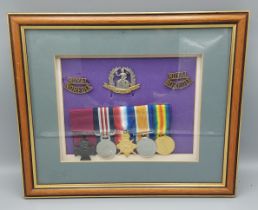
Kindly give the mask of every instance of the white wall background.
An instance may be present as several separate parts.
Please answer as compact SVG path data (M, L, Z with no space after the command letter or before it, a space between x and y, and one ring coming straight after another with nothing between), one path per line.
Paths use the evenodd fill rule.
M245 208L252 209L257 209L258 203L257 181L258 169L258 80L258 1L254 0L193 0L126 0L40 0L0 0L0 135L0 203L1 209L72 209L83 209L87 208L102 209L149 209L159 209L163 208L170 209L174 208L187 209L241 209ZM243 107L241 141L239 173L239 194L237 198L233 199L156 199L91 199L33 200L24 200L22 197L22 181L20 171L19 150L16 114L15 94L14 90L8 26L7 13L12 12L162 12L185 11L230 11L233 10L249 10L251 15L249 33L249 41L247 53L245 82L243 102Z

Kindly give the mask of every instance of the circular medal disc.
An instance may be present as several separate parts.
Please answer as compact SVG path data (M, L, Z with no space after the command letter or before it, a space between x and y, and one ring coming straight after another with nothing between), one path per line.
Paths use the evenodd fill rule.
M112 159L116 154L116 147L114 143L112 141L108 140L102 140L97 144L96 149L96 151L98 155L105 159Z
M161 154L162 155L168 155L172 153L175 149L175 142L171 137L167 136L161 136L156 139L157 153Z
M140 156L147 158L153 157L155 154L156 150L156 146L155 142L151 139L147 137L144 137L138 141L137 144L137 151Z

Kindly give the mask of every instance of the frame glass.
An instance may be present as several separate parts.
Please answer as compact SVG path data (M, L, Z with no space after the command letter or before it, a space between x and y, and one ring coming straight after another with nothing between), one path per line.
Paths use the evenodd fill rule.
M24 183L24 193L26 197L87 197L156 196L234 196L235 188L243 76L248 16L248 12L204 12L202 13L157 13L135 14L9 14L10 29L15 81Z

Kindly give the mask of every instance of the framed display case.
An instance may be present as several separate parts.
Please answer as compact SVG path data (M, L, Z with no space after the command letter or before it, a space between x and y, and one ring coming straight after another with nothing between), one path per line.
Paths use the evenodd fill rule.
M81 14L9 14L10 31L17 104L25 197L114 197L139 196L235 196L235 190L241 111L241 105L248 20L248 12L201 12L195 13Z

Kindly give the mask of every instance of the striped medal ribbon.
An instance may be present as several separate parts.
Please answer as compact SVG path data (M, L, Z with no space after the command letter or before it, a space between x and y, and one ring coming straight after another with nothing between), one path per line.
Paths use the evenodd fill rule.
M99 129L99 133L101 137L101 138L105 138L106 139L110 137L111 130L110 126L110 122L109 107L98 107L98 117Z
M175 141L168 135L170 127L171 117L171 105L169 104L157 104L159 105L155 105L153 110L154 112L154 127L155 133L157 138L156 139L157 152L162 155L168 155L172 153L174 151L175 147Z
M97 109L98 123L99 131L98 133L100 137L100 142L98 143L96 148L97 154L103 158L108 159L110 159L114 157L116 153L116 147L114 143L113 144L114 126L113 109L112 109L108 107L98 107Z
M122 139L123 133L127 131L128 131L128 126L127 111L127 107L125 106L116 106L118 107L113 107L114 126L115 130L115 142L116 144L120 142Z
M157 104L159 105L154 105L154 110L153 108L154 116L154 128L156 136L156 137L166 135L168 132L170 128L171 116L171 106L168 104Z
M150 124L149 116L148 105L144 105L140 106L136 106L134 107L135 115L136 126L137 138L137 153L143 157L148 158L153 157L155 154L156 150L156 146L155 142L151 139L147 137L150 132Z
M136 141L136 121L135 117L134 106L127 106L126 112L127 114L127 129L130 135L130 139L133 139L134 144Z
M137 135L136 136L137 141L141 139L143 137L141 136L146 136L150 131L149 121L148 106L146 105L142 105L140 106L134 106L135 117L136 131Z
M113 108L114 126L116 131L115 142L118 143L122 140L122 137L124 133L128 132L130 135L130 139L132 139L135 141L136 132L135 127L135 118L134 107L132 106L118 106Z
M134 136L135 132L134 133L135 128L134 123L135 125L135 120L134 116L133 107L131 106L118 106L120 107L115 107L113 108L114 118L114 123L116 131L115 141L117 145L116 144L118 151L119 149L119 154L123 154L127 157L132 154L133 154L136 147L131 137L132 136Z

